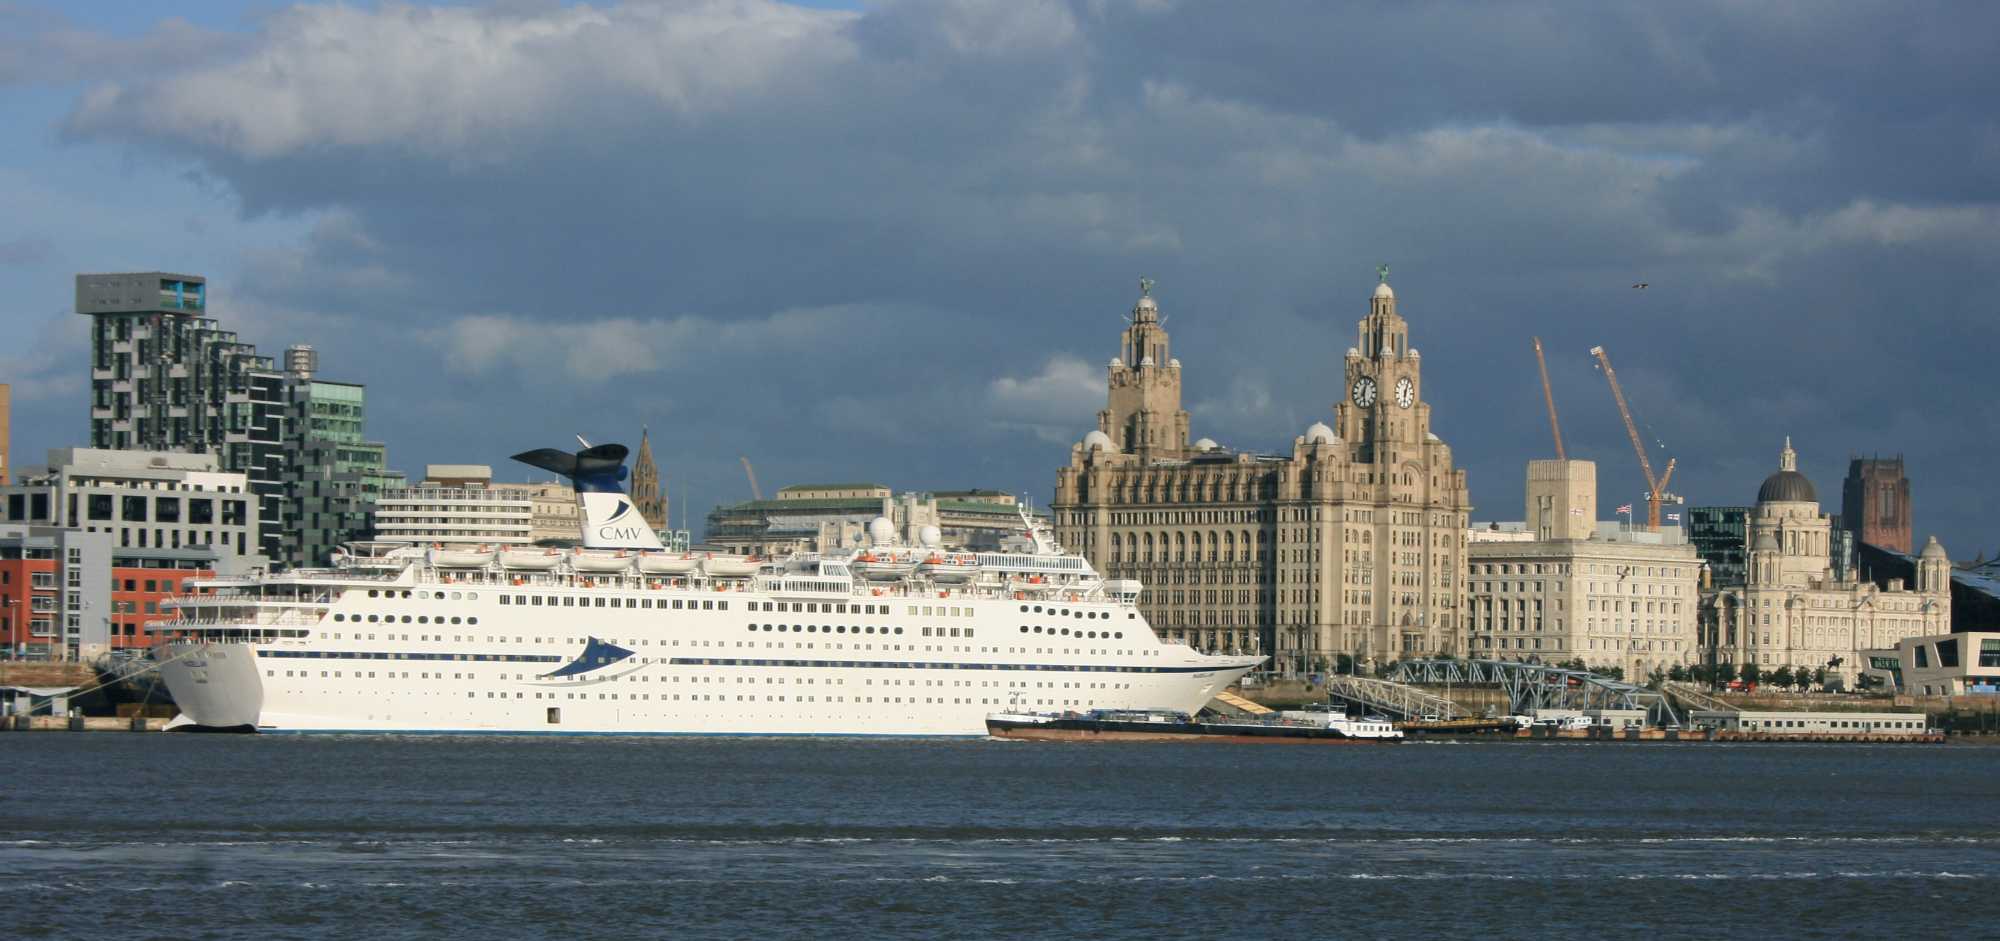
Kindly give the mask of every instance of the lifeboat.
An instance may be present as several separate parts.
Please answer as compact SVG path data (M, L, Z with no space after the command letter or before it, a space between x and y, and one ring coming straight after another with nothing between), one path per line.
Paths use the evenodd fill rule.
M711 556L701 559L702 570L711 577L737 578L746 577L754 574L761 568L762 562L755 557Z
M898 558L884 554L863 553L849 562L849 570L868 581L898 581L909 575L916 567L916 563L908 558Z
M432 565L441 568L476 568L485 566L494 560L495 552L486 546L475 549L452 549L436 548L430 552Z
M972 580L980 571L975 558L962 556L944 556L933 554L917 566L917 571L935 582L956 584Z
M630 570L634 560L632 556L624 552L608 553L580 549L572 551L571 564L576 571L594 573L620 573Z
M535 570L540 571L554 568L562 558L561 553L553 549L506 548L499 552L499 561L502 566L509 569Z
M664 553L642 553L638 558L638 566L641 571L648 574L662 574L675 575L692 573L700 564L699 560L690 555L676 555Z

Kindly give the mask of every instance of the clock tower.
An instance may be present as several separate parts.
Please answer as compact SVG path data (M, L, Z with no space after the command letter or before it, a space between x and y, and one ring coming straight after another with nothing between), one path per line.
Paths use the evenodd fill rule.
M1422 399L1420 354L1408 345L1408 325L1397 313L1395 295L1387 280L1387 265L1378 268L1379 283L1374 290L1369 313L1359 324L1357 345L1346 351L1344 397L1335 407L1338 435L1356 451L1355 460L1374 463L1376 450L1400 445L1414 448L1425 443L1429 432L1429 406Z

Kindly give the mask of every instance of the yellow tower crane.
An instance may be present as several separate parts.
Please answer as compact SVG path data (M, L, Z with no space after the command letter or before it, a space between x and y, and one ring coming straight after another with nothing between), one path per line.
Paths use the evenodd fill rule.
M1671 457L1663 475L1656 478L1627 402L1604 347L1600 346L1591 347L1591 354L1596 358L1604 373L1647 482L1648 532L1659 532L1661 520L1661 507L1664 502L1678 499L1665 490L1677 464Z

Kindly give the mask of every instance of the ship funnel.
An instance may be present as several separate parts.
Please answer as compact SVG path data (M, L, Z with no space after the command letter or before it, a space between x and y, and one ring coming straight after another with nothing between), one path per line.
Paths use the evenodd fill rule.
M663 548L657 536L626 494L622 482L628 474L623 462L630 451L622 444L606 444L586 448L574 454L555 449L539 449L514 455L514 460L561 475L569 480L575 490L583 519L582 528L583 545L587 548L658 550Z

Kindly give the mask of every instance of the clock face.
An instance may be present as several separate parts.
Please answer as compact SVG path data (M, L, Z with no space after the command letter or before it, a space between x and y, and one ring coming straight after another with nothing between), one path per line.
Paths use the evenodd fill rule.
M1363 408L1370 408L1377 400L1377 387L1375 381L1368 377L1361 377L1354 382L1351 389L1351 398L1356 405Z
M1415 396L1414 384L1412 380L1406 377L1399 380L1395 389L1395 398L1398 405L1403 408L1410 408L1414 402Z

